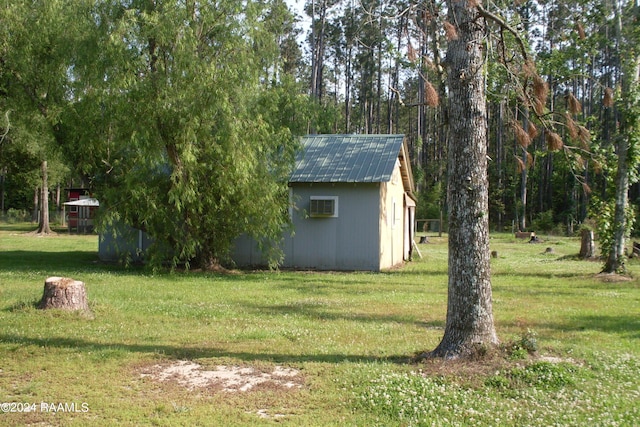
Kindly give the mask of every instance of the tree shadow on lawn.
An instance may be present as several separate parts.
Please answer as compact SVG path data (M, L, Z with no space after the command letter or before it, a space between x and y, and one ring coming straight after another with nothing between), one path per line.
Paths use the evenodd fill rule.
M552 322L538 323L537 326L550 329L564 331L577 331L581 332L588 331L597 331L612 334L617 334L625 338L636 339L640 339L640 317L632 315L617 315L613 316L599 315L585 315L581 316L576 316L569 319Z
M517 298L528 297L543 297L547 296L556 298L560 297L565 298L578 298L586 293L582 288L575 288L575 290L557 289L546 283L541 288L536 288L529 286L502 284L504 283L492 283L492 292L504 296L509 296L513 295Z
M0 251L0 270L4 272L23 273L48 270L56 274L67 271L76 273L80 271L88 273L97 272L107 272L115 274L127 274L134 275L147 273L151 271L148 267L141 263L132 263L128 265L117 261L103 261L99 259L97 251L26 251L16 250L14 251ZM158 273L164 279L172 281L183 280L185 274L192 274L188 272L171 272L168 268ZM238 275L219 273L209 273L196 272L192 273L205 278L210 276L223 277L230 280L246 278L251 275ZM256 275L256 281L261 279Z
M412 362L414 355L401 355L379 356L348 354L283 354L267 352L236 352L214 347L185 347L166 345L107 343L93 342L81 339L60 337L44 338L33 338L6 334L0 336L0 342L25 346L29 345L38 346L46 352L46 348L74 349L80 351L106 351L121 350L133 353L143 353L160 355L178 360L190 360L206 358L226 358L237 359L247 362L266 362L288 364L294 364L308 362L337 364L342 363L382 363L407 364Z
M230 281L245 281L258 282L262 281L267 277L273 280L276 285L283 288L316 295L321 292L328 291L332 292L337 289L351 293L364 293L362 286L374 284L382 286L393 286L385 280L397 275L415 274L401 271L379 273L355 271L288 270L275 271L265 270L230 270L226 273L202 271L189 271L177 270L172 272L167 268L155 273L170 281L180 281L186 276L208 278L223 278ZM114 273L136 274L148 271L144 265L138 264L125 265L117 262L106 262L99 259L97 251L51 251L14 250L10 251L0 251L0 271L20 273L46 270L59 271L106 271ZM432 275L429 271L422 275ZM442 273L432 273L437 276ZM302 277L309 280L301 280Z
M344 307L340 307L339 309L331 310L331 301L327 305L312 303L294 302L291 304L269 305L265 305L245 303L245 307L258 313L264 314L301 316L312 320L347 321L357 322L392 323L410 325L415 325L419 327L426 328L433 326L432 322L428 323L422 320L417 320L415 316L398 314L370 313L364 313L360 311L350 311Z
M96 252L78 251L64 251L60 252L40 251L2 251L0 259L0 270L7 272L30 272L38 270L50 269L53 271L66 270L91 267L91 268L102 269L109 267L105 264L100 263Z
M577 279L592 279L596 276L592 273L576 273L571 271L563 272L551 271L547 272L542 269L533 266L528 269L508 271L501 271L498 269L492 269L492 277L503 276L516 276L547 279L568 278Z

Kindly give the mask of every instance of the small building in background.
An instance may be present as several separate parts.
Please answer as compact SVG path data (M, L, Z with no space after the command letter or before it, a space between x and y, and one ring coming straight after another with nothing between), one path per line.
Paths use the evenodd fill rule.
M68 201L63 204L63 217L69 232L84 233L88 233L93 232L95 215L99 206L99 201L91 197L88 189L82 188L66 188Z
M281 249L285 255L281 267L298 269L379 271L397 266L410 259L413 249L415 210L414 184L407 147L403 135L309 135L301 139L302 147L288 184L291 204L289 212L294 233L284 232ZM100 236L99 259L110 261L126 258L137 261L142 259L151 242L146 233L124 225L106 231ZM232 254L233 261L240 267L263 266L268 263L256 241L241 235L235 242Z
M282 266L288 268L329 270L355 270L378 271L396 266L410 259L413 248L415 209L414 183L406 144L403 135L310 135L302 138L302 148L289 182L291 204L290 214L293 225L293 235L285 234L283 242L284 259ZM232 257L238 266L263 265L265 260L256 243L248 237L241 237L236 242Z

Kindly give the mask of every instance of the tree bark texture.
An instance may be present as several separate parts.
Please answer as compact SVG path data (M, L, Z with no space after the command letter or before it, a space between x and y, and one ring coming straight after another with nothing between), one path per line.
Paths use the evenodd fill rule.
M625 267L624 262L626 238L625 240L626 222L625 210L628 205L629 174L627 161L628 153L628 141L623 137L618 147L618 167L616 177L615 209L614 214L614 240L605 264L604 271L610 273L620 271L624 271Z
M45 280L43 296L38 306L39 309L51 309L78 310L90 313L86 294L86 290L84 282L68 278L51 276Z
M591 230L582 229L581 234L581 245L579 255L580 259L591 259L595 257L595 247L594 232Z
M483 40L485 36L485 24L469 1L447 1L449 12L448 21L457 25L457 39L450 41L446 61L448 67L449 105L448 203L449 211L448 306L444 337L436 349L432 352L432 356L452 358L469 355L482 346L490 347L499 344L493 321L488 226L487 130L487 120L484 69Z

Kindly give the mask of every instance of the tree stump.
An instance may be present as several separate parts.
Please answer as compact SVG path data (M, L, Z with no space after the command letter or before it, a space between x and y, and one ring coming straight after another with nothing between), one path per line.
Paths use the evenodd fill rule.
M579 255L580 259L590 259L595 257L595 247L594 234L592 230L583 229L581 232L581 245Z
M50 277L45 280L43 296L37 307L39 309L49 309L53 308L73 311L73 309L90 313L86 295L86 290L84 282L64 277Z

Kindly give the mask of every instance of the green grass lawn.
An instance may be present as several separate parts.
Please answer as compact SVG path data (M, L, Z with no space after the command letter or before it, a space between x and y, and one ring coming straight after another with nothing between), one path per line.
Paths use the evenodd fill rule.
M155 274L142 268L127 269L97 262L97 236L36 237L24 233L25 226L0 225L0 402L4 402L0 425L79 425L156 425L160 426L241 425L467 426L636 425L640 422L640 263L630 260L631 281L606 281L596 276L602 264L575 260L579 240L542 236L542 244L529 244L506 235L493 236L491 246L499 255L491 261L495 319L499 336L508 348L500 364L494 359L446 364L438 362L409 363L416 353L435 348L442 336L446 310L446 238L430 237L431 243L419 245L423 258L386 273L256 272ZM220 366L250 368L265 374L279 366L296 370L296 388L266 383L249 391L224 391L220 386L185 388L177 376L164 382L147 374L183 361L198 363L204 372ZM36 308L47 276L68 276L85 282L93 316ZM535 340L536 356L527 356L525 338Z

